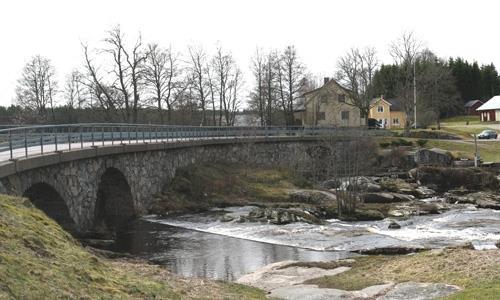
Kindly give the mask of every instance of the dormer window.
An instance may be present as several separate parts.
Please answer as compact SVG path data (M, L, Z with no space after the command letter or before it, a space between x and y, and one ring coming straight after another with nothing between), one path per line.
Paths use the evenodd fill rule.
M382 106L378 106L377 108L377 112L381 113L384 112L384 107Z

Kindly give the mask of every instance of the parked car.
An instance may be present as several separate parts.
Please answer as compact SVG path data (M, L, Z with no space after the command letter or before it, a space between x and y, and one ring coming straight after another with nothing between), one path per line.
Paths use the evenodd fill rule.
M485 130L483 131L477 135L478 139L497 139L498 135L494 130Z
M368 121L368 128L371 129L380 129L382 128L381 121L380 123L377 119L371 118L369 118Z

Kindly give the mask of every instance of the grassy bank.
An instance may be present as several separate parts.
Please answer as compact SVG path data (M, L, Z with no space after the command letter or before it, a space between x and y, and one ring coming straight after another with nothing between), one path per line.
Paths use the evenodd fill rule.
M138 261L116 260L109 260L95 255L85 249L56 223L39 210L33 207L28 200L0 195L0 299L191 299L195 298L216 299L264 299L263 291L239 285L198 279L179 279L163 268Z
M172 181L166 184L161 195L157 196L153 212L177 212L201 210L216 206L244 205L260 203L271 204L289 201L289 190L299 188L312 188L312 183L288 169L258 167L239 164L218 162L193 165L178 169Z
M415 255L395 256L370 256L358 258L351 265L352 269L348 271L335 276L328 276L311 280L306 283L316 284L325 288L335 288L347 290L358 290L373 285L389 282L404 282L408 281L445 283L460 286L464 290L448 298L451 299L497 299L500 294L500 250L490 250L482 251L462 249L450 249L442 251L420 253Z

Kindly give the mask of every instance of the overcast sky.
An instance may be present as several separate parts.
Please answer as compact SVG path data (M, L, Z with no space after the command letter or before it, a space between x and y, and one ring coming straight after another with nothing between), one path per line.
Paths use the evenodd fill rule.
M198 44L211 50L219 40L223 47L231 50L241 68L245 71L247 84L253 81L249 74L250 58L257 47L280 49L291 43L295 45L302 60L313 74L327 76L334 73L337 58L352 47L375 46L382 62L389 63L388 45L405 31L411 31L440 57L459 56L482 63L492 63L500 67L500 36L499 18L500 4L496 1L467 1L421 0L417 1L365 0L324 1L320 0L226 0L134 0L43 0L3 1L0 16L0 34L2 41L0 48L0 106L13 104L15 86L24 64L33 55L40 54L51 59L56 69L61 87L67 73L83 64L80 41L88 42L90 46L97 45L112 26L121 24L123 31L132 37L140 31L145 41L154 41L165 46L171 45L175 50L185 51L187 45Z

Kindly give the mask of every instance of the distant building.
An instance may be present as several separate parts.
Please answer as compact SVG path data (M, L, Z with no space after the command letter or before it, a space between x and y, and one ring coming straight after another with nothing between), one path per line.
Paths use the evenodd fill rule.
M477 109L480 115L481 121L483 122L496 121L500 121L500 95L497 95L492 98L478 108Z
M360 118L360 110L354 104L349 95L350 91L343 87L336 81L332 79L324 78L324 85L319 88L308 92L303 95L304 99L304 106L297 109L294 114L296 119L301 118L303 126L343 126L354 127L364 125L364 118Z
M402 108L401 101L398 99L384 99L383 96L372 100L370 105L369 114L369 118L372 118L378 120L382 127L390 129L399 128L404 128L406 121L407 117L405 113Z
M477 110L484 102L480 100L472 100L465 103L464 106L465 115L479 115L479 113Z

